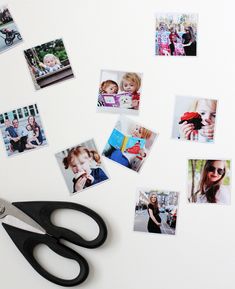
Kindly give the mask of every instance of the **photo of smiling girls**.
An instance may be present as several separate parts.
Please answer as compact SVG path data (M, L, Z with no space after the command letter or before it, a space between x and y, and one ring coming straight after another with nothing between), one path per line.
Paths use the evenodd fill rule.
M97 111L102 111L122 113L131 114L135 114L135 115L139 113L140 100L141 94L142 74L134 72L127 72L106 70L102 70L101 73L99 88L97 107Z
M103 155L117 163L121 164L121 165L137 172L139 171L149 154L151 148L157 136L157 134L141 125L131 120L124 116L120 116L113 130L103 151L102 155Z
M228 205L232 202L230 200L231 198L230 180L231 176L231 160L192 160L188 160L188 201L194 203L212 203L217 204Z
M70 148L64 150L56 154L55 155L64 178L70 193L73 194L95 185L103 182L109 179L102 163L100 154L99 154L93 139L92 139L85 142Z
M134 226L134 231L137 231L149 233L155 233L162 234L175 235L177 220L178 202L179 194L178 192L157 190L151 189L141 188L137 190L136 197L135 209Z
M37 90L45 87L74 77L74 76L67 53L62 39L57 39L31 48L24 51L24 53L34 85Z
M197 30L198 16L197 14L175 13L161 13L156 15L156 22L155 47L155 54L161 56L197 56Z
M214 141L215 130L216 122L217 100L213 99L200 98L196 98L185 96L177 96L175 102L175 109L174 113L173 126L172 137L177 139L194 141L204 143L213 143Z

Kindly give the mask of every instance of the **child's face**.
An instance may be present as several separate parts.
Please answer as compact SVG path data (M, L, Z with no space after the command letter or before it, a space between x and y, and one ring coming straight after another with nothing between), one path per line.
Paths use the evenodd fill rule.
M199 100L196 111L201 115L202 119L202 123L203 125L207 125L214 124L215 123L216 113L216 102L214 101L203 100Z
M90 174L91 173L90 164L91 160L87 153L85 152L83 153L82 153L77 156L73 155L72 159L71 160L70 166L74 174L76 174L82 172L86 172L84 173Z
M6 127L10 127L10 121L9 120L5 120L5 125Z
M134 137L141 138L142 136L142 127L141 127L137 125L136 125L134 129L132 130L131 135Z
M135 84L133 81L127 80L124 79L123 82L123 88L125 92L133 93L137 92L138 89L137 88L136 82Z
M114 84L110 84L106 86L108 87L105 88L105 92L108 94L116 94L118 91L118 89L116 85Z
M26 127L28 131L31 131L32 129L33 128L29 125Z
M50 67L52 67L56 65L56 59L53 57L49 57L45 59L44 64Z

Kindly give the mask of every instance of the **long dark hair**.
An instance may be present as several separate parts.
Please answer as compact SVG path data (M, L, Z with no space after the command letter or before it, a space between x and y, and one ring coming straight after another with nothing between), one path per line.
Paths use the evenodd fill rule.
M189 32L190 38L190 42L195 42L196 40L195 34L192 27L190 26L187 27L187 28Z
M37 123L34 116L32 115L31 114L28 118L28 122L31 126L34 132L36 132L37 128L40 129L40 127ZM33 118L33 124L30 124L29 121L30 118Z
M153 211L154 213L158 213L159 212L158 205L158 201L157 194L155 193L151 193L149 196L149 204L151 204L153 206L154 210ZM154 195L156 198L156 202L152 202L152 200L151 200Z
M203 168L199 185L199 190L195 193L195 197L197 197L197 194L200 193L206 196L208 202L211 203L216 203L216 194L220 187L223 179L226 173L226 164L224 160L223 163L224 161L224 166L223 173L220 178L220 179L211 184L210 185L208 188L207 183L207 176L209 171L209 167L213 166L213 163L217 160L207 160Z

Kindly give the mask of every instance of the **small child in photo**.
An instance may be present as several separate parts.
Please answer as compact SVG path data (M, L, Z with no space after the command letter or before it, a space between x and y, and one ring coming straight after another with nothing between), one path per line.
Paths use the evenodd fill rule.
M29 123L26 127L27 131L28 131L27 140L28 147L32 147L32 148L36 147L40 145L40 143L38 139L38 131L36 132L34 132L32 127ZM36 144L33 143L37 142L36 143Z
M61 170L63 174L70 193L74 193L79 192L89 187L93 186L106 180L109 180L102 163L100 155L97 151L95 144L93 140L90 140L86 142L66 150L59 153L55 155Z
M153 189L141 188L137 190L136 197L135 209L134 226L134 231L138 231L148 233L166 234L171 235L175 235L177 220L178 202L179 194L178 192L157 190Z
M66 79L73 78L74 76L66 50L62 39L56 39L56 40L25 50L24 53L35 87L37 90L44 87L66 80Z
M114 129L111 134L105 147L102 154L108 158L124 166L137 172L139 171L147 157L157 134L146 128L122 116L119 119Z
M224 205L231 205L231 190L230 186L231 170L231 160L220 160L216 159L212 160L206 160L192 159L188 161L188 201L192 203L203 204L208 203Z
M142 75L138 73L103 70L101 73L101 78L99 92L98 101L97 106L99 111L105 111L122 113L131 114L137 114L139 110L141 90Z
M8 156L12 156L24 152L29 151L33 149L37 149L47 145L47 142L44 130L41 121L37 105L33 104L22 108L15 109L11 111L4 113L0 114L0 130L1 130L6 150Z
M216 122L217 100L213 99L196 98L180 96L176 96L175 109L172 134L173 138L175 138L183 140L187 140L205 143L210 143L214 142L214 139Z
M13 47L22 42L22 37L18 30L18 29L7 6L0 6L0 52L2 52L12 47Z
M160 13L156 15L156 22L155 47L155 54L161 56L197 56L197 26L198 18L197 14L191 14L169 13Z

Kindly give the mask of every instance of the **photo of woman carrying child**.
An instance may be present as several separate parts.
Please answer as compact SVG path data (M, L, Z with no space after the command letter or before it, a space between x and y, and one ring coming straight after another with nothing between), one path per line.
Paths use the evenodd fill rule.
M28 150L32 149L39 148L47 144L39 115L38 109L36 104L8 112L0 115L0 127L3 137L4 142L8 156L16 155L17 153L21 153Z
M103 70L101 73L101 77L99 91L98 100L97 105L98 111L122 112L132 114L137 114L139 110L141 90L142 75L138 73Z
M97 151L95 144L93 140L90 140L86 142L71 148L63 151L55 155L67 185L70 192L71 193L79 192L89 187L93 186L106 180L108 180L108 177L102 164L100 155Z
M156 19L156 25L155 48L155 54L162 56L197 56L197 14L157 14Z
M181 96L176 96L175 109L173 125L173 138L184 140L189 140L198 142L209 143L214 142L215 127L216 123L217 100L214 99L196 98Z
M123 116L119 118L119 119L115 126L114 130L112 132L104 149L102 154L108 158L120 164L137 172L139 171L147 157L154 141L156 138L157 134L146 128L134 122Z

